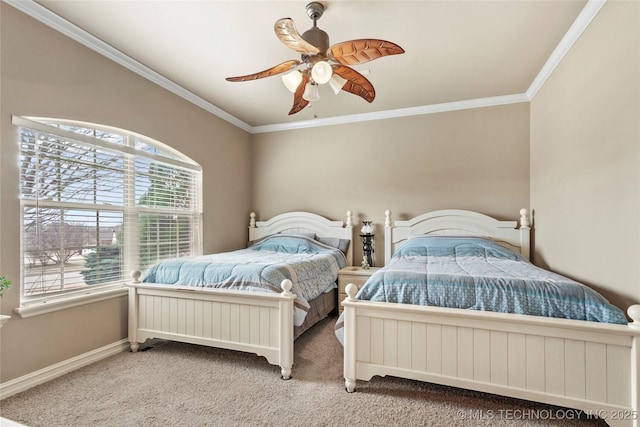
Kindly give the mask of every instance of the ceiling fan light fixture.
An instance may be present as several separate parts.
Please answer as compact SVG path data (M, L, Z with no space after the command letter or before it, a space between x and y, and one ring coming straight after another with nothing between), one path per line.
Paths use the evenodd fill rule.
M348 81L336 74L333 74L329 82L329 84L332 89L336 95L340 92L346 83Z
M282 75L282 80L287 89L294 94L302 80L302 73L298 70L294 70L289 73Z
M319 84L324 84L330 81L333 73L331 65L326 61L317 61L313 66L311 71L311 75L314 81Z
M311 102L319 100L320 97L318 88L317 84L307 83L305 90L302 96L303 99L308 101Z

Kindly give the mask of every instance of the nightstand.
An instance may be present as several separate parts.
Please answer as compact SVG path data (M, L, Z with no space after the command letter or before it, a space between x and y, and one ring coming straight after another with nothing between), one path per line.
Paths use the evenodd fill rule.
M346 297L346 293L345 288L347 284L352 283L356 285L360 289L372 274L380 269L375 267L365 270L361 267L349 266L338 271L338 282L339 292L338 296L339 310L340 314L343 310L341 303Z

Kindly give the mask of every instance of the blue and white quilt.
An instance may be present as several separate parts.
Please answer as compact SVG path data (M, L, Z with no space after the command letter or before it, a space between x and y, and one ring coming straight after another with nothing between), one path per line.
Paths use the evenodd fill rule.
M357 294L358 299L367 300L530 315L620 324L628 324L623 311L608 302L602 295L582 284L560 275L535 266L521 255L487 239L471 237L420 236L409 240L395 252L387 265L373 274Z
M151 267L142 282L211 288L225 288L237 290L261 292L282 292L280 285L283 279L289 279L293 282L292 292L296 295L294 324L299 327L309 309L308 302L325 292L335 288L339 269L346 267L346 257L340 250L319 242L309 237L298 235L277 234L265 238L246 249L222 253L165 260Z

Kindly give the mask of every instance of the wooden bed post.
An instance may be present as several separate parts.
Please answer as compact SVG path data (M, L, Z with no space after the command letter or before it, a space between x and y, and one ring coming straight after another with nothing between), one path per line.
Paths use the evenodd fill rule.
M281 295L289 298L279 303L280 323L280 357L279 364L281 368L282 379L287 380L291 378L291 374L294 357L293 334L294 334L293 315L293 301L296 297L291 291L293 285L291 280L285 278L281 283L282 292Z
M352 228L353 226L352 215L353 215L351 210L349 210L346 212L347 218L345 228Z
M344 308L344 318L343 320L345 325L349 324L350 328L344 328L344 368L345 387L347 392L351 393L355 391L356 387L356 329L355 325L356 319L356 309L347 305ZM358 289L353 283L348 283L345 289L347 295L346 300L350 302L357 301L355 297Z
M255 239L256 220L255 219L256 215L254 211L250 213L249 233L249 241L254 241Z
M530 260L530 224L528 216L528 211L524 208L520 210L520 228L519 226L520 234L520 246L521 254Z
M137 290L134 286L129 288L128 309L128 338L132 352L137 352L139 348L139 344L137 340L138 316L139 312ZM135 269L131 274L132 284L139 284L140 282L141 272Z
M632 340L630 363L631 363L631 382L630 405L634 414L638 415L640 408L640 337L636 335ZM632 320L628 325L631 327L640 329L640 305L636 304L628 308L627 313ZM640 420L637 416L633 418L633 427L640 427Z
M391 248L392 242L392 227L393 225L391 217L391 211L386 209L385 214L385 228L384 259L384 265L388 264L392 252Z
M347 265L349 266L353 265L353 238L352 240L353 232L353 223L352 216L353 214L351 210L346 211L346 219L345 228L346 236L351 242L348 247L347 254L346 253L347 259Z
M633 420L633 427L636 427L640 426L640 420L636 417L640 410L640 394L638 389L640 386L640 337L636 336L633 338L631 350L631 388L630 403L633 413L637 415Z

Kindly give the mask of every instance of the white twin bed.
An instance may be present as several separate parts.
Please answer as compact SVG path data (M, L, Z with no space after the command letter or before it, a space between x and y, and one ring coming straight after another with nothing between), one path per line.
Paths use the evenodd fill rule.
M178 284L154 283L141 283L139 270L132 273L133 282L129 284L129 339L132 351L136 353L141 343L153 338L197 344L254 353L265 357L269 363L281 366L282 379L290 378L294 355L294 338L337 307L337 291L325 292L312 300L306 317L301 325L294 328L294 305L296 297L291 291L296 282L297 272L288 264L292 280L284 278L281 283L281 292L267 292L187 286ZM249 241L255 243L288 238L307 250L316 248L315 240L350 243L353 235L352 215L349 210L346 221L333 221L313 213L301 212L284 213L266 221L255 221L255 214L251 213L249 227ZM345 265L352 265L352 244L343 249ZM240 265L263 263L262 254L256 250L256 259ZM332 272L335 276L328 279L335 282L338 268L334 264ZM265 251L267 258L274 251Z
M343 302L344 377L347 391L355 392L357 380L370 380L374 375L384 376L388 375L458 387L584 410L589 415L599 416L611 425L637 426L640 407L640 305L634 305L627 310L634 322L627 324L614 324L589 321L399 303L367 301L356 299L357 286L350 284L346 290L348 296ZM392 221L390 212L386 211L385 232L385 263L389 262L392 252L417 235L446 236L479 236L501 244L529 258L529 223L526 210L521 210L521 221L499 221L479 213L457 210L443 210L424 214L407 221Z

